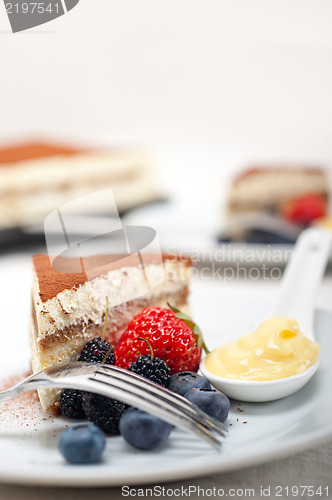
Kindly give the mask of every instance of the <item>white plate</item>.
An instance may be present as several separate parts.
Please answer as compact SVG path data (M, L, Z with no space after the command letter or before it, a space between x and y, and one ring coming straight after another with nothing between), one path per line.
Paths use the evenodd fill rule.
M318 311L316 321L318 341L322 344L322 361L319 371L310 383L296 394L283 400L261 404L238 404L233 402L228 422L230 431L220 454L189 434L178 430L173 432L167 445L157 451L141 452L130 448L121 437L108 438L103 462L92 466L75 466L65 463L57 448L59 435L66 425L73 425L64 418L42 421L38 415L29 420L9 416L4 420L0 409L0 481L40 485L117 486L179 480L237 469L293 453L327 438L332 435L330 387L332 383L332 365L329 358L332 348L332 337L331 333L332 315ZM248 299L244 303L228 299L220 294L217 287L194 284L192 298L192 308L205 333L207 343L211 347L247 331L256 322L260 321L265 310L265 305ZM21 278L22 285L17 291L17 303L10 308L12 300L10 290L1 303L2 332L0 356L0 377L16 372L16 366L28 367L29 355L26 324L29 307L28 291L29 287L29 267L25 264L8 273L8 277ZM12 317L18 322L13 324Z

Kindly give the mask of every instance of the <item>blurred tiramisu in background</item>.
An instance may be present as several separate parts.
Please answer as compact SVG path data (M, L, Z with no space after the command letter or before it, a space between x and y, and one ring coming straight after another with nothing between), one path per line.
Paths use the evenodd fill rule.
M220 241L239 241L249 243L293 243L303 228L326 219L329 211L329 202L331 191L329 176L326 170L318 167L289 165L274 166L272 165L251 167L241 172L233 181L229 189L225 221Z
M71 200L102 189L111 188L119 211L122 213L134 207L157 199L158 193L149 157L142 151L128 148L102 149L86 149L48 142L27 142L0 148L0 230L25 227L31 224L43 222L44 217L54 209ZM88 213L103 213L102 202L86 208Z

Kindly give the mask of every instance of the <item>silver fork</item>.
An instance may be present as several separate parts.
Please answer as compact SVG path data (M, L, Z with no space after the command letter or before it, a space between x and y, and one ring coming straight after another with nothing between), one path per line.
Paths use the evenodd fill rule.
M227 431L225 425L209 416L183 397L168 390L155 383L127 370L110 365L80 362L73 362L51 368L45 369L34 374L7 390L0 392L0 402L9 400L23 392L31 390L61 388L76 389L96 393L119 400L131 406L139 408L171 423L176 426L181 427L192 432L219 450Z

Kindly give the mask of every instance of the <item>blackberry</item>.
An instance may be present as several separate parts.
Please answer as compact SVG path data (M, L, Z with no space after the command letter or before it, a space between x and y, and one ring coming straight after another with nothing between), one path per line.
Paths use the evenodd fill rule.
M115 356L112 350L111 344L107 341L102 339L102 337L95 337L84 346L80 355L78 361L90 362L101 363L103 362L107 364L114 365L115 363Z
M105 362L103 363L114 365L115 363L115 357L113 351L111 351L112 347L110 343L102 339L102 337L96 337L83 346L78 362L79 361L100 363ZM60 409L63 415L70 418L77 419L85 418L86 417L83 405L81 392L78 390L65 389L61 394L60 405Z
M170 370L165 361L164 361L157 357L154 357L150 355L141 356L137 359L138 360L130 365L129 370L163 386L167 387L169 382L170 376Z
M97 394L86 392L82 392L83 402L83 406L87 419L102 429L106 434L119 434L119 424L121 416L128 407L125 403Z
M109 313L109 300L106 296L106 311L103 331L102 336L93 338L93 339L86 343L82 350L78 361L92 363L104 363L114 365L115 363L115 356L111 344L105 340L106 327ZM78 390L65 389L61 394L60 405L60 409L63 415L72 418L77 419L86 417L85 411L83 405L82 393Z
M81 419L86 418L85 412L83 408L83 402L82 398L81 391L74 389L64 389L61 394L60 403L60 409L63 416L75 419Z

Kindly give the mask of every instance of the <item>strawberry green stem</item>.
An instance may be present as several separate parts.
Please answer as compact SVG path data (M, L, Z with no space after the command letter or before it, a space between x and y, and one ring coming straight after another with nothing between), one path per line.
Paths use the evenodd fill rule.
M114 351L114 347L111 347L104 357L102 361L102 365L103 364L105 363L107 358L109 355L110 354Z
M151 345L146 339L139 337L138 336L138 340L142 340L142 341L146 342L149 348L151 357L151 361L154 361L154 353Z
M203 348L206 354L209 354L210 352L207 347L204 341L202 333L198 325L187 315L175 307L170 305L168 302L167 304L170 309L174 311L175 315L178 319L180 319L186 323L192 330L196 340L197 345L199 348Z
M202 346L202 347L206 354L209 354L210 352L205 343L203 339Z

